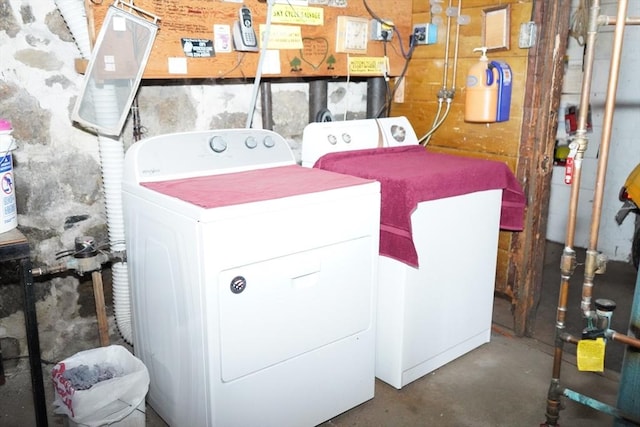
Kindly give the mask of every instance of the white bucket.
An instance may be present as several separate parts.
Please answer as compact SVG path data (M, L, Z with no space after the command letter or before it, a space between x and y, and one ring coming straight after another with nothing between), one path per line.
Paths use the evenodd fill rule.
M12 135L12 127L10 122L4 119L0 119L0 213L0 234L9 231L17 227L17 214L15 192L15 183L13 173L13 164L11 151L15 149L16 145Z

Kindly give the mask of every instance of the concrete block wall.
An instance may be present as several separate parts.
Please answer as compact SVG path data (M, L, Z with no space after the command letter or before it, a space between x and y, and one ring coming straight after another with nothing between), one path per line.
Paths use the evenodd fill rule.
M56 264L56 254L73 248L75 237L88 235L103 243L107 240L106 222L97 138L71 122L70 113L78 96L83 77L75 71L74 60L80 57L80 53L53 0L0 0L0 117L11 120L18 147L14 154L19 227L30 241L34 265ZM138 96L141 123L147 136L192 130L245 127L252 89L251 81L143 81ZM37 278L36 289L39 330L43 360L55 362L81 350L98 346L98 338L91 278L68 273ZM13 265L0 266L0 340L5 358L19 356L18 369L27 367L22 297ZM274 130L287 138L298 158L303 129L308 122L308 85L302 82L272 84ZM366 83L335 81L328 84L328 107L336 118L364 118L366 114ZM103 272L112 341L120 339L113 320L110 291L110 273L107 267ZM129 119L122 134L125 149L133 143L132 127ZM261 110L255 112L254 127L261 127Z
M621 205L618 199L618 193L628 174L640 160L640 146L638 139L640 132L640 82L637 71L640 67L640 59L635 53L635 47L640 41L640 26L626 26L609 156L597 249L613 260L626 261L630 258L634 219L632 215L619 227L613 218ZM589 134L589 143L584 162L580 190L575 246L584 248L588 246L597 168L603 127L604 107L608 82L614 30L614 26L600 27L596 43L596 55L592 83L591 100L593 132ZM567 215L569 203L570 186L563 183L565 167L556 166L553 171L547 232L547 238L552 241L564 243L566 235ZM572 38L569 43L568 58L568 72L565 76L564 92L561 102L560 121L564 116L563 107L567 105L579 105L581 70L584 49ZM602 0L600 14L616 16L618 2L614 0ZM640 2L630 1L627 16L640 16ZM558 128L558 139L567 139L564 123L560 122ZM579 2L574 0L574 12Z

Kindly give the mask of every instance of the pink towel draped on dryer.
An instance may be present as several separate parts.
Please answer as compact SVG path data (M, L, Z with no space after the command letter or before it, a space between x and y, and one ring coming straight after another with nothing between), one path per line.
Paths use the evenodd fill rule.
M493 189L503 189L500 226L504 230L518 231L523 230L525 199L521 186L506 164L500 162L428 152L422 145L358 150L326 154L317 161L313 167L380 181L381 185L381 213L380 254L400 261L414 267L418 267L418 256L413 242L411 226L411 214L416 209L419 202L433 200ZM469 206L469 215L473 215L473 206Z
M372 181L353 176L306 168L296 165L289 165L232 173L154 182L143 182L139 185L206 209L277 199L357 185Z

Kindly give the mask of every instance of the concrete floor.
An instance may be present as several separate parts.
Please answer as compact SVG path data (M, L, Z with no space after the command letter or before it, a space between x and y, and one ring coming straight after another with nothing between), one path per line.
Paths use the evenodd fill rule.
M558 267L562 245L548 244L542 298L538 313L535 338L521 338L513 336L509 302L499 298L495 299L492 337L490 342L399 390L377 381L373 399L322 424L323 427L452 426L536 426L545 421L546 395L551 375L555 313L560 277ZM612 342L607 347L606 371L601 374L578 372L575 366L575 353L572 348L567 348L562 368L561 382L563 386L615 406L619 379L618 373L624 352L623 346ZM7 383L0 387L0 427L26 427L35 425L32 406L28 365L25 361L13 370L7 371ZM605 274L596 278L596 290L601 289L603 296L619 303L614 318L613 329L626 333L636 276L634 268L627 263L611 262ZM612 424L611 417L570 400L564 400L565 407L561 413L560 423L564 426L607 426ZM582 328L579 310L579 298L582 276L580 271L576 271L572 283L567 322L569 331L577 335ZM164 423L147 405L146 426L165 427ZM53 391L48 382L51 366L43 367L48 402L53 402ZM64 417L49 413L49 426L64 426ZM578 261L584 260L583 254L578 253ZM600 291L593 291L597 298Z

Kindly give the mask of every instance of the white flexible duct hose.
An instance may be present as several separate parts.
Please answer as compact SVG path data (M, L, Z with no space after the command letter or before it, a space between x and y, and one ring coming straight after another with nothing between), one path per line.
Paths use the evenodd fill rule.
M83 0L56 0L55 3L71 33L74 39L83 59L88 59L91 55L91 49L85 5Z
M121 193L124 158L124 149L122 139L117 139L99 134L98 139L105 199L105 205L110 246L111 252L124 252L125 247L124 218ZM130 294L130 288L128 278L128 270L126 262L117 262L112 265L112 284L114 309L116 324L124 340L128 343L132 343L132 332ZM89 59L91 55L91 48L85 9L84 0L56 0L56 4L75 40L83 59ZM103 115L115 114L116 121L119 116L114 88L113 96L104 96L104 94L110 95L112 91L104 90L94 92L94 100L96 111Z
M125 252L125 241L124 220L121 191L124 161L124 151L122 139L114 139L100 134L98 138L99 143L107 219L107 223L111 252ZM130 298L130 289L128 277L128 267L126 262L114 262L112 266L112 284L114 311L117 326L122 336L127 343L132 343L132 326Z

